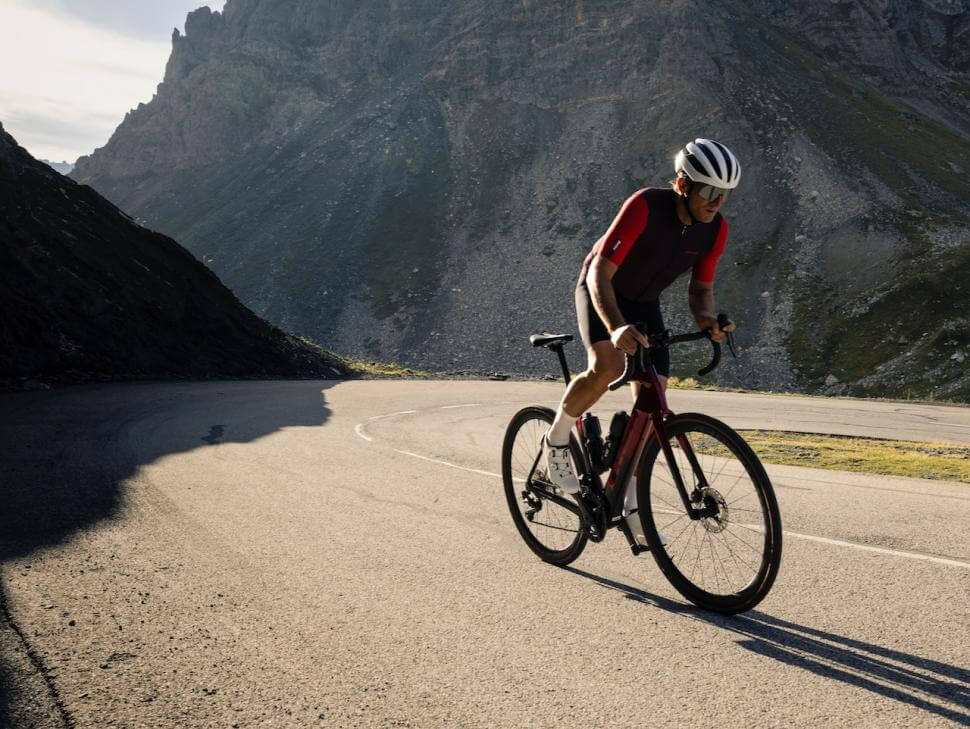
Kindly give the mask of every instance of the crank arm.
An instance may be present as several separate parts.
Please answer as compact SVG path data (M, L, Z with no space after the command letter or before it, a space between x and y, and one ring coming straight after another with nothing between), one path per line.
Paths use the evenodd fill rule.
M526 487L530 492L559 506L566 509L580 517L587 518L576 502L550 490L545 485L541 485L530 481L526 483Z

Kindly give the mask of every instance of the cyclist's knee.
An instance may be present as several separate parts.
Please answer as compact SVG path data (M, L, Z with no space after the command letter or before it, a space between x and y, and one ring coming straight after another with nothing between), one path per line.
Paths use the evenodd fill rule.
M591 377L601 389L605 390L609 383L617 379L623 374L624 368L624 361L619 352L614 349L612 353L605 353L605 356L595 356L593 357L588 371Z

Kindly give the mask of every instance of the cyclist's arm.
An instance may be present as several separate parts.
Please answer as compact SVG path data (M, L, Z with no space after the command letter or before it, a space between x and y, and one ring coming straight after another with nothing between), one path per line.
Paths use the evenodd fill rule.
M712 340L720 342L725 338L725 333L733 331L735 327L733 323L727 324L722 331L718 324L713 293L713 282L704 282L692 277L688 289L689 306L700 330L710 329Z
M726 247L728 228L726 220L721 216L721 223L714 244L711 249L694 264L692 271L692 283L696 281L710 287L713 283L718 262Z
M616 348L628 354L634 354L638 343L645 347L650 347L647 338L637 330L633 323L627 323L619 308L611 280L618 266L602 256L595 256L590 266L586 281L594 307L610 334L611 341Z
M688 289L689 307L700 329L710 326L710 320L716 321L713 291L713 282L702 282L692 277Z
M711 329L713 338L717 341L721 341L725 337L718 326L713 293L713 285L717 263L725 248L728 230L726 221L722 216L719 231L712 249L694 265L688 291L689 307L700 329ZM724 331L732 331L735 327L730 323Z
M586 282L595 310L610 333L626 324L625 319L619 309L612 283L612 279L619 267L603 256L597 255L593 259L586 277Z

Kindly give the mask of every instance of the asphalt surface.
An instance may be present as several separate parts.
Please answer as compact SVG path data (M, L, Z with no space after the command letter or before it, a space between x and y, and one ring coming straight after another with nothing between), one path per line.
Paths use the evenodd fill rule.
M970 711L970 485L769 466L787 531L782 569L770 595L754 611L729 619L691 607L671 588L648 554L633 557L618 532L591 546L569 569L550 567L533 556L513 528L498 477L503 428L517 408L532 403L554 405L562 388L556 383L370 382L248 382L112 385L0 396L0 651L0 727L616 727L969 726ZM738 428L756 427L970 443L970 407L673 391L669 397L675 411L704 411ZM614 394L596 410L604 416L626 404L626 395Z

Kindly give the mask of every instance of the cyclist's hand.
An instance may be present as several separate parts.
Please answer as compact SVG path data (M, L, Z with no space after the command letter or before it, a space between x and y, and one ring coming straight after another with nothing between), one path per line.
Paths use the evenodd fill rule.
M611 341L617 349L627 354L632 355L636 353L638 343L645 348L649 348L649 341L634 325L630 324L617 328L611 335Z
M710 331L711 339L716 342L722 342L725 340L727 333L735 331L735 324L729 320L724 327L719 326L717 318L711 317L706 317L697 321L701 330Z

